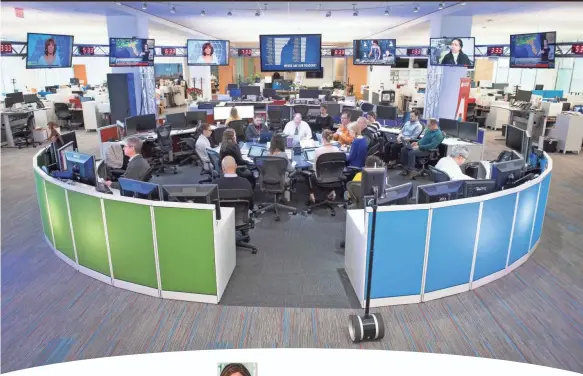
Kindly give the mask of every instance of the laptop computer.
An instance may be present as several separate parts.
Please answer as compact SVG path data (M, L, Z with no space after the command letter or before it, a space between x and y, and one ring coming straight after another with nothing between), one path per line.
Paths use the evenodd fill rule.
M265 143L270 142L273 136L273 132L265 131L264 131L260 133L259 142L261 143Z
M315 155L316 148L307 148L305 149L304 150L304 157L307 162L314 163Z
M266 148L264 147L253 145L249 148L247 155L249 158L253 158L263 156L263 155L266 150Z

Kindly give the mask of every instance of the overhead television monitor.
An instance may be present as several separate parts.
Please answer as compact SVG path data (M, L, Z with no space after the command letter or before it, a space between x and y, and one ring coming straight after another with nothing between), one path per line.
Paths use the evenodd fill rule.
M395 65L396 53L396 39L368 39L366 40L353 40L353 65Z
M272 72L321 71L321 34L291 34L289 35L260 35L260 48L261 72Z
M229 65L229 41L225 40L209 40L187 39L187 64L191 66L222 66Z
M455 38L430 38L430 64L434 66L454 66L470 68L474 68L475 54L475 37L457 37Z
M510 59L509 68L542 68L555 69L555 62L556 32L540 32L536 33L513 35L510 36Z
M155 54L154 47L154 39L128 38L110 38L109 63L110 67L125 67L148 66L154 66L154 58Z
M35 33L27 33L27 44L26 69L57 68L67 68L72 66L73 42L73 35L67 35L45 34Z

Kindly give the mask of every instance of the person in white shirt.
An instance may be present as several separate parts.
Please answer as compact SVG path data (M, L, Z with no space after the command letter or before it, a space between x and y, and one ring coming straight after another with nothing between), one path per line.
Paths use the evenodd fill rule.
M312 140L312 132L310 126L306 122L302 120L302 116L300 113L296 113L292 121L288 122L284 128L283 133L287 136L293 136L296 143L303 140Z
M211 170L212 166L210 160L208 156L207 149L210 149L211 147L209 139L212 133L211 125L204 122L201 126L201 134L198 138L196 142L195 148L198 155L201 159L205 166L205 170Z
M449 176L451 180L474 180L473 178L463 173L460 167L467 160L469 153L468 149L464 146L458 145L453 147L451 152L449 156L441 158L436 165L435 168L445 173Z

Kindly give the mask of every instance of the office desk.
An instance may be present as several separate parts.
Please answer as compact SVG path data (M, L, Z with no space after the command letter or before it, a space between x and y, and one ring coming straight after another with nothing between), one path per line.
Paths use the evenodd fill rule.
M419 303L472 290L505 276L521 265L530 257L540 241L552 173L552 161L547 154L548 168L537 178L518 187L478 197L428 204L378 207L376 223L374 263L371 290L371 307ZM367 276L369 244L372 230L372 209L348 210L346 220L345 268L352 286L363 308L364 307Z
M504 103L500 104L496 102L490 106L490 110L486 118L486 127L496 130L501 129L504 124L509 124L511 115L512 108L509 103Z
M218 304L236 265L235 242L235 215L233 208L221 208L221 220L216 220L215 205L152 201L101 193L90 187L79 184L67 184L49 176L43 172L38 163L46 149L42 149L33 159L34 174L43 230L46 241L58 257L75 269L86 275L115 287L161 298Z

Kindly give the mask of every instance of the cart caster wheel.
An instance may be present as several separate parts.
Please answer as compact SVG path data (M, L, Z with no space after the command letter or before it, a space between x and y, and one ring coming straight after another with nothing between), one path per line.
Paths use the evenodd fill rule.
M292 212L292 215L297 215L297 210L296 210Z
M281 220L280 216L277 216L274 218L276 222L279 222Z
M335 212L331 212L331 216L335 216L337 214Z
M311 209L307 209L307 213L310 214L312 213L312 210Z
M345 203L341 206L345 209L347 209L348 205L348 204Z
M257 254L257 249L253 249L255 250L252 250L252 254Z

